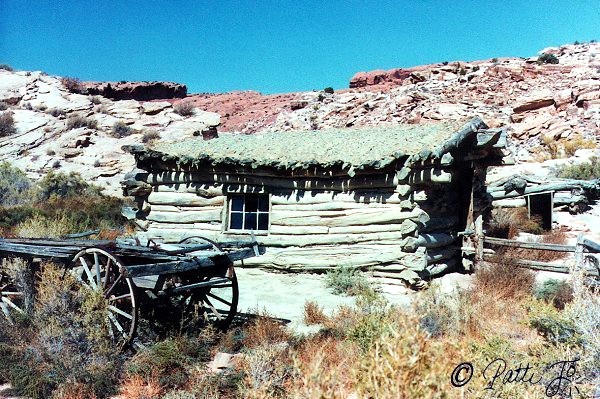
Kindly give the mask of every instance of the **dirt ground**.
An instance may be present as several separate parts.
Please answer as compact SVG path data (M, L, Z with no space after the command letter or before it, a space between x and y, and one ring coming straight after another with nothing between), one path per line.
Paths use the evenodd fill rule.
M236 268L240 290L238 312L254 314L266 311L270 316L281 319L294 331L298 333L307 333L313 330L303 323L304 304L308 301L313 301L323 308L326 314L330 314L342 305L351 305L355 304L355 298L351 296L333 294L331 289L326 287L326 277L322 274L310 274L306 273L292 274L275 273L257 269L246 269ZM377 279L373 279L375 286L390 303L403 307L409 307L416 296L416 292L401 285L379 284ZM449 292L459 286L464 287L470 281L471 276L456 273L452 273L436 280L436 284L440 284L442 291Z

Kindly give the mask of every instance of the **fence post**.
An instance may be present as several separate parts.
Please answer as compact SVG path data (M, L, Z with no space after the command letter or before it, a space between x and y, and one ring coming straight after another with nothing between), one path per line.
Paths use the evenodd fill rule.
M583 258L584 246L584 237L583 233L580 233L577 238L575 254L575 266L576 270L581 270L584 266Z
M483 218L481 214L476 218L475 223L476 249L476 258L475 265L483 261L484 249L484 245L483 222Z

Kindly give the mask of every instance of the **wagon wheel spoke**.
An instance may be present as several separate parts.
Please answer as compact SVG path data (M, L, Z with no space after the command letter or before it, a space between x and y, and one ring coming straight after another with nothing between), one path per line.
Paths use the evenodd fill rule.
M9 323L14 324L14 319L13 319L9 310L6 304L2 301L1 303L0 301L0 307L2 310L2 311Z
M87 276L88 280L87 279L86 285L90 285L92 289L97 289L97 286L93 276L91 270L84 257L80 257L79 260L83 268L83 270Z
M230 307L232 306L232 303L220 297L209 292L206 295L211 297L212 298L221 302ZM207 300L209 299L207 298L206 298Z
M100 268L100 262L99 257L97 253L92 254L94 258L94 262L96 277L96 283L97 287L102 287L102 280ZM104 267L108 270L109 269L108 262L107 260L107 265Z
M25 295L22 289L10 275L0 270L0 305L1 313L6 320L11 324L15 324L15 316L25 314Z
M212 324L219 329L224 330L230 325L237 311L238 293L237 279L233 267L229 267L220 273L208 276L196 273L178 276L179 287L201 283L205 284L175 296L171 300L174 306L176 306L181 317L179 322L180 328L190 331L200 328L208 324Z
M216 318L220 321L224 318L223 317L219 311L218 311L207 297L206 295L201 295L201 297L204 303L206 303L211 311Z
M114 341L119 341L124 344L131 342L136 331L138 310L135 294L135 287L132 280L121 273L123 266L119 259L103 249L97 248L88 248L81 251L74 257L73 262L75 266L74 272L83 287L93 288L96 292L101 292L106 302L106 322L108 336Z
M120 282L123 276L121 275L123 274L119 274L119 275L115 281L113 283L109 289L104 292L104 294L105 298L109 296L110 296L113 291L117 286ZM108 281L107 277L104 281Z

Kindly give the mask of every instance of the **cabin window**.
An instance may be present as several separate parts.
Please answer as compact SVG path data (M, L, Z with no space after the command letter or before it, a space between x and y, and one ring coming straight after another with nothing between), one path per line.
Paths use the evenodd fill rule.
M269 227L269 194L240 194L229 196L229 209L228 230L245 230L266 231Z

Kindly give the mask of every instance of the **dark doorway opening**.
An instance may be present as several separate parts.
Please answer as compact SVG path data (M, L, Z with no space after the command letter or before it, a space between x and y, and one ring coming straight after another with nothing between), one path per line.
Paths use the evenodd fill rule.
M541 227L545 230L552 230L553 214L553 192L545 192L543 193L530 194L525 197L527 202L529 218L538 220Z

